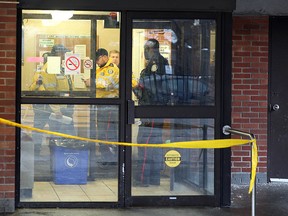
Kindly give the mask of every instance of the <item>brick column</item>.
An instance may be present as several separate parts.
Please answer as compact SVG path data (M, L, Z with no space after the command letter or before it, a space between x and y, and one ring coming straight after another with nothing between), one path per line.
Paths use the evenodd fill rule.
M15 115L16 111L15 109L16 99L15 94L16 90L15 86L16 74L16 4L0 4L0 117L10 120L15 121ZM15 209L14 203L15 199L15 128L0 124L0 212L13 212Z
M258 178L260 182L266 182L267 162L267 118L268 84L268 44L269 16L233 16L233 27L232 40L233 40L232 53L232 127L241 130L252 133L256 136L259 151ZM232 148L232 183L248 183L250 178L250 162L251 158L250 151L250 146L241 146Z

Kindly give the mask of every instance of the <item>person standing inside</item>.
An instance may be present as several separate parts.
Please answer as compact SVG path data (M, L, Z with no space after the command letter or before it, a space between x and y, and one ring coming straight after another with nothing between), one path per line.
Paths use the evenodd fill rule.
M64 74L64 69L61 64L59 67L59 73L48 73L47 69L49 62L46 58L50 56L56 57L54 56L60 57L60 63L63 60L66 52L70 52L71 51L61 44L57 44L52 47L51 52L45 54L45 58L44 65L41 71L34 74L33 81L29 88L30 91L39 92L49 91L56 95L61 92L70 93L73 89L71 77ZM47 123L49 126L49 130L68 134L75 135L73 120L72 118L74 110L73 109L73 105L44 104L43 104L33 104L34 118L34 127L36 128L43 129ZM32 137L34 144L34 150L35 156L39 156L41 151L42 141L42 134L37 132L33 132ZM58 67L54 65L53 69Z
M96 98L119 98L119 69L116 64L112 63L112 59L109 59L108 52L106 49L100 48L96 52L95 57L95 61L98 66L96 70L96 78L95 82L96 88ZM118 110L116 106L106 105L108 106L96 106L96 111L97 139L101 140L112 141L118 141ZM118 150L117 146L108 145L99 143L100 161L103 166L110 164L115 164L118 160ZM85 80L86 87L90 85L90 80ZM92 157L96 157L95 155Z
M109 53L109 58L110 58L112 63L116 64L119 69L120 67L120 52L117 50L111 50Z
M165 105L162 100L158 100L160 96L156 94L161 88L162 83L157 80L157 77L167 74L166 70L169 68L168 61L160 54L159 47L159 42L155 39L148 39L144 46L144 54L146 61L146 67L141 71L138 86L133 90L139 101L139 106L144 105ZM139 186L146 187L150 185L160 185L160 173L162 165L162 151L160 148L138 147L138 158L136 168L134 175L134 186ZM145 144L152 143L162 143L163 120L159 119L141 119L137 139L137 143Z
M111 50L109 53L109 57L112 63L116 64L119 69L120 69L120 52L117 50ZM138 82L138 81L135 77L133 73L132 74L132 88L135 88L137 86Z

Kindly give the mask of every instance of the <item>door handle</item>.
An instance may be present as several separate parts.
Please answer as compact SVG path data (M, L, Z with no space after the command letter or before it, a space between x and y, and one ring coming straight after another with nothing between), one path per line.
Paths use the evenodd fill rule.
M134 101L132 100L128 100L127 103L127 109L128 107L127 112L128 110L127 119L127 123L130 124L134 124L135 122L135 108Z
M280 107L278 104L274 104L272 107L272 110L277 111L281 108Z

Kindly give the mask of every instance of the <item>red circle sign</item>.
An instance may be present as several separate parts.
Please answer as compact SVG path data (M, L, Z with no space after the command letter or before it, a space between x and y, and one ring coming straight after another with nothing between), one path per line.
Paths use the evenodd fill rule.
M84 67L87 69L92 69L93 65L92 60L88 59L87 58L84 62Z
M80 65L80 62L78 58L74 56L70 56L72 57L67 58L66 63L66 68L71 71L74 71L78 69Z

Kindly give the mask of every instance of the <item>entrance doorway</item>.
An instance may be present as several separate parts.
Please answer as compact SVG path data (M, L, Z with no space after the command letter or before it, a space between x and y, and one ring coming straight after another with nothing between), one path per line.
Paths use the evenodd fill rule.
M225 98L221 87L226 69L221 67L225 50L221 43L222 15L211 13L179 13L175 14L167 13L84 11L61 11L62 15L69 15L69 19L51 19L54 11L23 10L21 60L21 86L19 110L21 123L51 131L98 140L94 142L74 140L68 137L23 130L18 131L20 162L17 206L29 206L82 207L166 205L206 205L219 206L221 202L220 198L223 194L222 185L222 162L225 151L209 149L169 149L142 147L128 147L102 143L101 140L115 142L120 141L147 144L154 144L220 138L224 119L223 106ZM109 74L116 73L113 81L98 79L102 72L96 62L107 54L95 55L100 48L110 52L119 51L120 65L112 64L112 56L107 64L115 69L105 71Z
M131 27L132 36L131 40L132 44L132 65L127 65L128 71L132 71L132 84L134 79L138 80L139 86L132 88L132 105L128 106L128 114L130 109L135 110L131 134L131 141L138 143L158 143L177 142L191 140L214 139L215 123L215 117L212 110L216 108L215 95L215 79L216 22L214 18L199 19L195 17L184 14L180 17L175 18L165 13L160 14L154 13L144 13L138 14L132 12L128 18L128 26ZM171 149L133 147L128 155L131 160L131 172L129 177L131 181L131 190L127 196L132 205L140 205L144 201L151 206L156 202L170 203L169 205L192 202L196 197L200 198L215 197L215 154L214 150L199 149L195 150ZM165 155L172 151L179 155L180 164L176 167L167 165ZM203 111L207 114L200 116ZM163 63L162 59L167 59ZM153 52L149 53L152 48Z
M269 128L268 159L268 173L267 171L269 181L287 181L288 177L288 172L285 166L283 166L288 160L286 155L288 151L286 142L287 134L287 125L286 127L287 116L286 109L287 111L286 92L287 92L286 85L286 81L288 77L286 70L288 65L286 59L287 54L286 53L288 46L287 35L288 37L288 32L286 28L282 27L288 24L288 17L270 17L271 43L271 51L270 84L270 93Z

